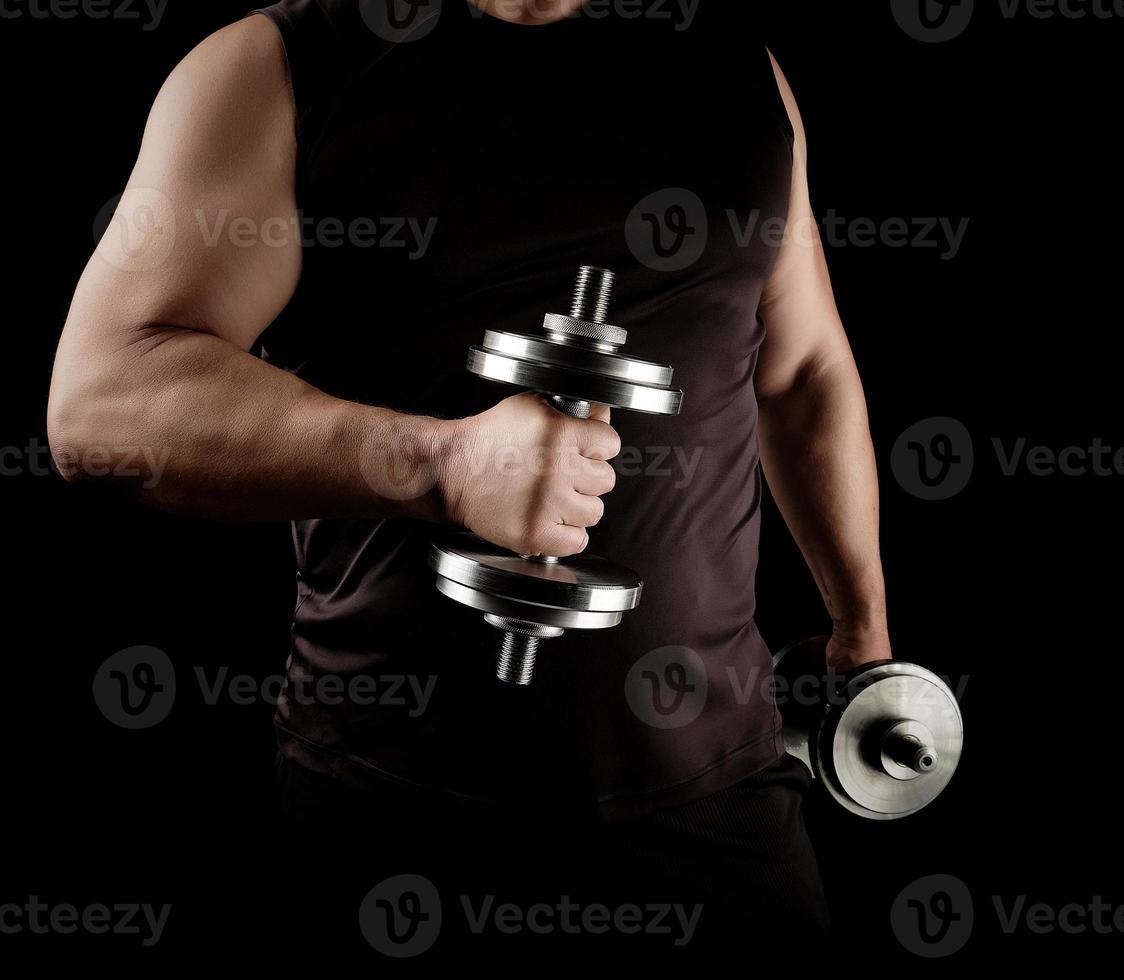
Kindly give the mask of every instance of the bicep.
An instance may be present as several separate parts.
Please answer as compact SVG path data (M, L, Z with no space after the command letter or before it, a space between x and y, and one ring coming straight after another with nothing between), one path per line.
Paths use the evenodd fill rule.
M852 357L836 305L821 239L810 201L807 172L807 144L801 117L793 93L774 58L773 65L780 91L795 132L788 221L778 257L763 294L760 311L766 330L766 338L761 348L755 380L756 391L763 398L789 390L805 375Z
M79 346L123 348L154 325L183 328L213 334L246 351L292 297L300 271L300 239L294 195L295 141L291 99L280 37L264 17L251 17L209 37L176 68L155 99L135 166L119 204L79 284L66 331L81 333Z

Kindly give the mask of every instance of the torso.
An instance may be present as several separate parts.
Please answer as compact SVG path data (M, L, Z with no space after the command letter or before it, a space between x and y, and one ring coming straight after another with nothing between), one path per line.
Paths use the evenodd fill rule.
M763 334L756 310L776 253L764 224L787 214L792 138L763 44L745 17L708 0L690 29L677 32L669 21L577 18L546 27L524 27L473 17L450 1L436 30L420 41L348 52L348 78L326 87L313 62L332 53L292 38L311 37L322 13L296 1L287 39L302 122L299 200L308 227L334 233L333 218L365 236L394 232L402 246L310 245L295 301L264 337L265 356L332 394L408 412L453 417L475 413L512 392L466 373L465 353L490 328L533 333L545 312L565 312L570 277L581 263L617 271L612 321L628 329L631 354L671 364L686 401L677 419L618 413L612 419L625 447L617 463L619 479L589 550L639 570L645 581L644 603L613 631L567 634L544 650L535 686L515 691L497 686L491 671L497 635L478 615L437 594L424 557L435 527L407 522L306 521L294 526L302 580L289 678L327 673L436 677L428 709L413 718L408 707L280 705L278 717L292 755L357 784L379 772L467 796L573 807L622 816L718 789L774 760L781 751L774 710L766 695L769 655L753 623L760 492L753 373ZM668 647L678 648L706 705L691 723L662 727L634 698L638 661ZM666 224L659 249L651 236L662 215L674 223L681 213L695 230L678 253ZM363 31L350 2L325 2L338 29ZM706 211L705 247L691 251L702 230L695 203Z

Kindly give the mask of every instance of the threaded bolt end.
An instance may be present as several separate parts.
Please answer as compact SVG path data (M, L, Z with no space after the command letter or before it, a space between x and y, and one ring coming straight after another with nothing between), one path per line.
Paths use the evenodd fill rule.
M938 762L938 753L934 747L923 743L920 739L912 735L892 735L887 741L886 754L897 763L910 769L919 774L924 774L933 770Z
M485 621L504 633L496 674L500 681L525 687L532 682L538 648L541 639L563 636L564 629L491 614L485 614ZM543 559L550 562L557 559Z
M539 641L537 637L519 635L505 632L495 675L502 682L526 687L532 682Z
M571 317L600 324L606 322L615 277L613 271L589 266L581 266L576 277L570 313Z

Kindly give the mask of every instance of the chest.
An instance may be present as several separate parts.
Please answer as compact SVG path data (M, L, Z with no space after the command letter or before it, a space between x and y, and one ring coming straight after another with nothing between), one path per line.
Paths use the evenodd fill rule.
M664 34L585 33L579 46L540 42L551 34L533 29L501 45L400 46L343 93L310 159L305 206L315 216L376 223L383 245L368 258L397 265L404 259L425 266L432 286L436 266L472 279L511 261L550 258L559 242L603 253L621 245L658 265L680 237L697 233L702 241L686 243L697 261L759 263L770 258L746 239L746 229L785 215L790 181L790 145L777 114L776 95L760 84L764 48L746 48L738 65L700 41Z
M461 388L464 351L488 327L524 332L537 329L545 312L565 312L567 287L578 264L595 264L618 271L613 321L629 329L639 354L672 363L697 384L719 372L744 372L744 361L761 341L755 306L777 251L777 223L787 215L792 145L777 111L777 93L757 83L762 65L736 64L674 38L645 42L608 36L579 51L548 45L400 50L384 60L343 93L308 155L301 214L314 245L306 249L302 301L322 325L315 338L290 332L301 359L328 389L358 397L415 378L420 349L442 392ZM330 225L336 243L326 248L318 231ZM744 56L764 59L764 48Z

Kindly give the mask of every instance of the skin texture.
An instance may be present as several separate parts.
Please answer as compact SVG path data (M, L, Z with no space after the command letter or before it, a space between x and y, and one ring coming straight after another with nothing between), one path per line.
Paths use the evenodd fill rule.
M885 589L879 549L879 496L875 458L869 431L865 399L857 369L835 302L822 245L811 207L807 177L807 141L793 93L774 58L774 70L796 134L789 220L779 259L765 291L759 311L767 331L754 379L759 405L759 436L764 474L780 510L815 579L834 625L827 651L829 663L845 671L870 661L891 658L886 615Z
M588 420L569 419L530 393L512 396L478 417L450 421L411 416L336 399L247 352L293 296L302 268L298 236L279 234L296 223L294 110L281 39L265 17L250 17L207 38L170 76L153 105L139 157L114 220L79 282L57 354L48 413L48 431L55 460L68 479L114 478L154 505L183 513L234 519L403 516L464 525L490 541L523 554L572 555L584 550L616 477L608 462L621 448L605 408ZM890 656L878 538L878 487L861 383L834 301L808 195L805 139L796 102L778 67L777 77L797 135L789 229L761 308L767 331L754 381L760 404L760 439L765 476L813 574L835 625L827 657L842 669ZM480 0L486 12L519 23L548 24L574 11L581 0ZM222 212L247 219L259 232L248 245L223 235L209 242L201 226L214 228ZM121 461L164 460L162 472L113 476Z

